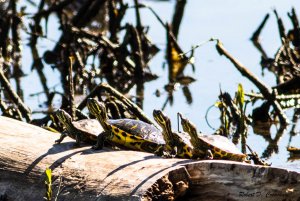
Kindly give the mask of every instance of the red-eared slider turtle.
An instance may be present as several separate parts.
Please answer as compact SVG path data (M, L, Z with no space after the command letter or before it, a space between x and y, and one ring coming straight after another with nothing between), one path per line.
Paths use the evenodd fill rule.
M171 122L170 120L162 111L158 110L154 110L153 112L153 116L156 122L159 124L163 131L162 133L164 140L166 143L165 149L168 152L172 155L175 155L175 157L184 158L192 158L192 149L189 142L184 138L180 137L180 134L176 132L173 132L171 126Z
M197 130L194 124L189 121L189 120L185 118L179 113L179 115L181 119L181 124L183 128L183 130L189 134L191 138L190 141L193 146L193 156L196 158L204 158L206 155L208 150L210 150L212 154L214 159L224 159L238 161L245 161L246 159L246 155L239 151L235 145L227 138L223 136L217 135L206 135L198 134Z
M146 123L142 121L130 119L117 119L113 120L108 118L105 105L101 102L94 99L88 99L87 106L91 114L94 115L102 126L104 130L98 137L98 144L93 148L100 149L103 147L103 141L107 140L115 145L132 150L135 150L159 154L163 148L164 144L163 139L159 136L161 136L161 131L154 126L150 124Z
M76 144L79 146L81 141L84 142L91 144L96 144L98 134L104 131L100 123L95 119L87 119L76 121L72 121L71 117L68 113L61 109L57 110L56 115L59 120L63 125L66 129L66 133L62 133L61 137L57 140L56 139L56 143L61 143L63 139L67 136L69 136L74 139L76 140Z

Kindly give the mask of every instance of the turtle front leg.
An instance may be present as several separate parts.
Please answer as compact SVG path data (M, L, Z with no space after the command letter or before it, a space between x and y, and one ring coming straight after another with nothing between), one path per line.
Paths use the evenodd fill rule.
M108 138L109 134L109 132L104 132L100 133L97 137L97 142L93 147L92 145L92 149L99 150L103 149L104 143Z
M66 132L62 132L60 138L56 140L55 141L56 144L60 144L64 139L64 138L68 136Z
M153 153L157 156L168 158L171 158L170 154L168 154L168 151L167 153L165 146L167 145L163 145L159 146L159 148Z
M164 158L175 158L177 154L177 146L173 147L172 147L169 145L165 145L159 148L159 149L155 151L155 154Z
M173 157L171 158L175 158L178 154L178 146L173 146L170 152L170 155Z
M76 143L75 141L74 147L80 147L81 139L82 141L80 133L75 133L75 137Z

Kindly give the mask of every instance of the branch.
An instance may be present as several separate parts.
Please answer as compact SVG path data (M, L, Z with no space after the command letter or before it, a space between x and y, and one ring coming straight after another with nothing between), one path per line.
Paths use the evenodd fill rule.
M157 125L154 121L147 117L147 116L141 108L140 108L134 103L118 91L106 83L102 83L98 85L90 92L91 93L87 96L86 96L84 100L82 100L82 101L77 108L80 110L82 110L86 105L88 98L92 98L95 97L100 94L103 90L107 92L111 95L115 97L119 100L131 110L138 118L139 119L147 123L152 124L155 126Z
M9 96L12 100L18 107L18 108L22 114L25 118L27 122L30 122L31 120L31 113L30 109L26 106L22 100L13 89L9 81L4 74L3 69L2 63L0 63L0 82L1 84L4 88L8 94Z

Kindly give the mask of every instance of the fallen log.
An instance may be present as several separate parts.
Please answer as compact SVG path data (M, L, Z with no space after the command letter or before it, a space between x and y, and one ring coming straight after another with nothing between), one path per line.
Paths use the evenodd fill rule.
M218 160L198 161L179 159L164 159L148 153L129 151L112 150L107 148L99 151L92 150L89 146L78 148L73 147L74 140L69 139L58 145L52 145L59 135L31 125L5 117L0 117L0 200L42 200L46 192L44 171L48 166L52 171L53 180L52 184L53 196L54 198L59 190L58 200L111 200L175 200L181 196L181 200L282 200L300 200L300 173L283 169L251 165L242 163Z

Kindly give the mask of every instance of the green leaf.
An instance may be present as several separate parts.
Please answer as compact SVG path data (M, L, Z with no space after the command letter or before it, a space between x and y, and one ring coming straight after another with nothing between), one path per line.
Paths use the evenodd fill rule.
M242 109L244 105L244 92L243 87L241 83L240 82L238 86L237 97L237 101L239 105L241 110L242 110Z

